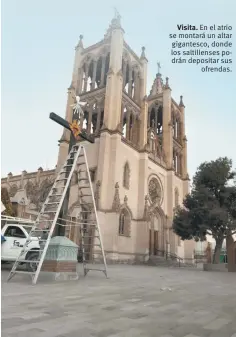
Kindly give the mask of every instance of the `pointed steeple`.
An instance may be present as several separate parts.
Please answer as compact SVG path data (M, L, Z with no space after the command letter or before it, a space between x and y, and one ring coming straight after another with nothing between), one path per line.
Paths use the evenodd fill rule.
M161 68L159 61L157 64L158 68L158 74L157 72L156 77L152 86L152 88L149 95L154 96L158 94L162 93L163 89L163 83L162 76L160 72L160 68Z

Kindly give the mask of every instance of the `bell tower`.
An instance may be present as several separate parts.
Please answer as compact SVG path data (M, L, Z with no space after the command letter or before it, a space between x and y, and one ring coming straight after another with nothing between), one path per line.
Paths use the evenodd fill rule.
M66 111L66 119L72 123L73 107L75 96L80 96L80 101L86 103L81 107L84 113L79 122L82 129L89 135L93 134L96 141L92 144L86 142L87 156L96 199L101 229L105 238L104 242L105 250L112 252L112 259L127 254L144 254L152 245L151 254L157 249L167 249L174 253L178 253L178 249L183 256L183 247L178 248L178 244L176 236L172 231L173 210L176 205L177 196L181 201L188 192L187 157L187 140L185 134L185 109L182 95L178 104L172 97L172 91L167 77L164 81L160 72L160 63L149 96L147 92L147 68L148 62L144 46L139 57L126 42L120 15L116 12L102 40L93 45L85 47L82 34L75 49L75 57L71 83L68 92ZM67 157L69 142L69 132L64 130L60 142L57 170L59 170ZM76 184L71 188L70 203L70 208L79 201Z

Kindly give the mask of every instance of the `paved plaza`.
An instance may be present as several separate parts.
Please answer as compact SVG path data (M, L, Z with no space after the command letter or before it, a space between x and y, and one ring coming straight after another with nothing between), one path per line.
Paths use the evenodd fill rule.
M97 272L90 272L86 278L82 277L77 281L72 281L68 283L39 284L32 286L28 278L23 282L20 276L16 276L9 284L5 282L8 274L8 270L2 270L2 337L121 337L236 337L236 273L205 272L195 269L190 270L175 268L118 265L109 267L109 279L104 278L104 274Z

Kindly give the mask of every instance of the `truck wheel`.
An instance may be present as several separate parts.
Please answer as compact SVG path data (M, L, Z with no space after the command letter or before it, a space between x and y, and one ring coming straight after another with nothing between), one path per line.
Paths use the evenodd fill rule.
M26 256L26 260L29 260L33 262L27 262L26 265L26 269L30 272L35 272L37 269L37 265L39 264L34 262L34 261L38 261L39 259L39 254L38 252L34 252L30 253L29 251L27 258Z

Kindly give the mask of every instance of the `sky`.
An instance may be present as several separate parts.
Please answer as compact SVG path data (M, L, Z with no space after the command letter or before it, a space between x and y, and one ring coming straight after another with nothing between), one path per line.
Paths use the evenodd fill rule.
M206 25L233 25L235 21L236 5L235 0L199 0L195 2L187 0L152 1L102 0L98 1L62 0L2 0L2 42L1 123L1 176L6 176L9 172L20 174L24 169L28 172L35 171L41 166L45 169L55 168L58 152L58 142L62 133L61 127L49 119L49 112L54 112L64 117L67 97L67 89L70 84L74 59L74 48L79 39L80 34L84 35L84 46L87 47L101 40L114 14L114 6L119 10L125 34L125 40L137 54L141 55L141 47L145 45L148 62L148 95L157 70L157 62L161 62L161 72L164 78L168 75L173 97L179 103L179 96L183 95L186 108L186 133L188 141L188 166L191 177L202 162L213 160L221 156L227 156L232 159L236 168L236 112L235 103L236 85L235 64L231 73L202 73L198 65L172 64L170 55L171 45L169 35L177 31L177 24ZM233 55L235 63L235 46Z

